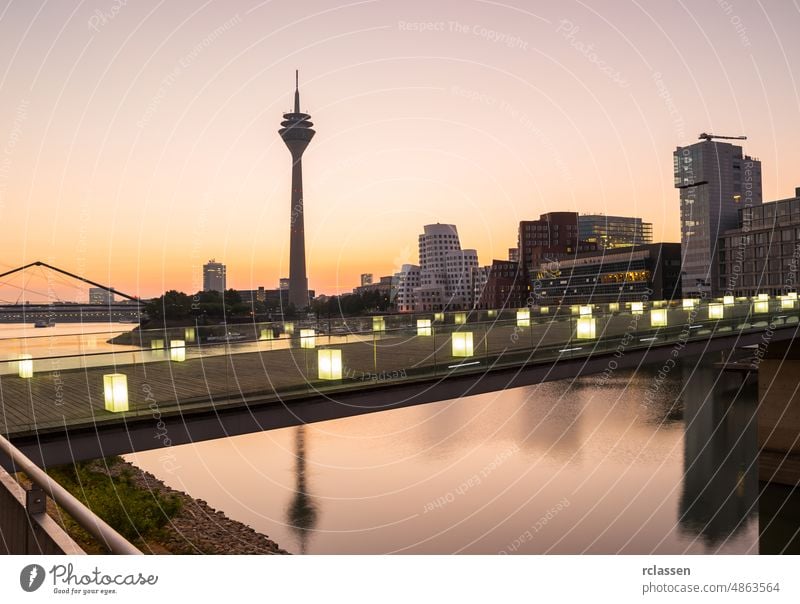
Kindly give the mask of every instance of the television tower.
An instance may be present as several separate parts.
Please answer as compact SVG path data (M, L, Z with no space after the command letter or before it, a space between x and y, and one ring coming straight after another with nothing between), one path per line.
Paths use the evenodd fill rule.
M296 87L294 97L294 111L284 114L279 133L292 155L292 180L290 226L290 249L288 302L298 309L309 307L308 281L306 271L305 252L303 184L302 179L302 155L315 133L309 114L300 112L299 89L299 74L296 70Z

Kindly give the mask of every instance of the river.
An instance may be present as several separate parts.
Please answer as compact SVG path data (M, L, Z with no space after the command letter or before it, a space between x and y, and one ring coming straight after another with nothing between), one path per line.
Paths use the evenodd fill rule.
M759 553L756 410L757 388L754 381L743 384L740 376L717 372L710 364L686 359L660 379L658 365L614 372L607 381L597 375L309 425L135 454L125 457L157 477L264 533L293 553L359 554L374 553L661 553Z

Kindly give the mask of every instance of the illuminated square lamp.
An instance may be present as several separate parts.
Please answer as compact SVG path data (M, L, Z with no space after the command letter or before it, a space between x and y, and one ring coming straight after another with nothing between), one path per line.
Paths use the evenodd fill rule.
M664 301L662 300L658 300L653 302L653 307L655 308L659 308L663 307L664 303Z
M311 329L301 329L300 334L300 342L301 348L306 349L311 349L315 348L316 341L315 334L315 330Z
M530 326L530 311L527 307L523 309L518 309L516 314L517 326L524 327Z
M272 328L264 328L266 329L261 329L260 332L259 340L273 340L274 338L274 333Z
M591 316L592 314L592 306L586 305L579 307L579 315L582 316Z
M434 321L441 322L445 321L445 314L442 312L438 312L434 314Z
M372 322L372 328L373 332L385 332L385 321L384 317L373 317Z
M730 295L725 295L727 296L723 296L723 304L727 306L733 305L735 304L735 300L734 296Z
M106 374L103 376L104 388L104 401L106 410L112 412L124 412L129 410L128 397L127 378L125 374L117 373L112 374Z
M619 303L610 303L609 302L608 307L609 312L618 312L620 307L619 308Z
M578 318L576 336L579 339L594 339L596 336L596 318L585 316Z
M578 315L580 312L580 306L578 305L571 305L570 308L571 314L576 315Z
M718 320L724 318L724 305L717 303L712 303L708 305L708 319Z
M162 339L152 339L151 342L151 350L163 350L164 348L164 340Z
M466 324L467 320L467 316L466 313L455 313L454 316L454 320L455 324Z
M686 310L690 310L693 309L696 304L696 299L692 298L687 298L689 299L683 299L682 302L682 308Z
M194 342L196 337L196 331L194 327L186 327L184 331L185 340L188 342Z
M289 335L293 335L294 333L294 323L292 322L287 322L285 323L284 324L284 333L288 334Z
M643 302L632 302L631 305L631 310L633 314L643 314L644 306Z
M18 358L18 374L20 378L33 378L33 358L31 354L21 354Z
M793 300L797 300L798 296L799 295L795 292L789 292L786 297Z
M174 340L170 342L170 360L176 362L182 362L186 360L186 355L185 340Z
M788 297L789 296L786 296L781 299L781 309L794 309L796 300Z
M549 314L549 307L545 306L541 306L543 307L540 307L540 314Z
M431 319L418 319L417 322L417 336L431 336L432 334Z
M452 357L472 357L474 352L473 347L473 332L456 332L452 334Z
M488 310L487 312L487 316L490 318L492 318L496 317L497 311L495 310Z
M769 299L769 295L764 293L758 294L757 301L768 301Z
M753 303L753 312L757 314L769 313L769 300L758 300Z
M318 352L318 378L324 380L337 380L342 379L342 352L338 349L320 349Z
M652 327L663 327L667 326L667 309L660 308L651 310L650 317L650 322Z

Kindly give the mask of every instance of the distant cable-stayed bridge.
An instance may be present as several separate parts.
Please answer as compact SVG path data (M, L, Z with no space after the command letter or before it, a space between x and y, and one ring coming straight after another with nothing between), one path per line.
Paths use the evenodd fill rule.
M135 297L111 287L41 261L37 261L0 273L0 284L18 292L17 298L13 301L6 299L0 299L0 323L76 323L117 321L128 322L138 321L141 316L139 300ZM51 275L55 275L59 286L76 287L63 279L63 277L103 290L111 296L118 296L125 300L119 302L93 303L71 302L60 299L55 293L51 283ZM47 291L41 291L30 286L30 281L24 278L25 271L37 269L48 272L40 277L46 281ZM6 278L17 274L23 275L22 285L11 284ZM26 297L31 293L43 299L31 303Z

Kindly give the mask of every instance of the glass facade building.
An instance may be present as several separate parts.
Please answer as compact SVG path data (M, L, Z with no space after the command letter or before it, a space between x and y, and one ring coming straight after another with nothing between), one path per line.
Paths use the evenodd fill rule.
M726 230L737 228L739 221L739 209L751 208L762 204L761 171L760 161L742 154L742 148L731 144L712 141L702 141L686 147L678 147L673 154L674 186L680 191L680 218L683 261L682 272L682 283L683 293L686 297L717 296L721 294L717 257L717 241Z
M578 215L578 236L581 241L596 244L597 249L609 249L634 245L648 244L652 243L653 235L652 223L644 222L637 217L610 216L599 214Z

